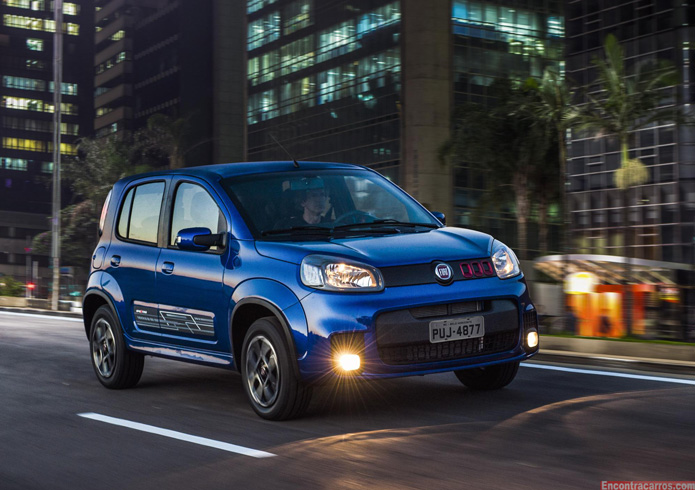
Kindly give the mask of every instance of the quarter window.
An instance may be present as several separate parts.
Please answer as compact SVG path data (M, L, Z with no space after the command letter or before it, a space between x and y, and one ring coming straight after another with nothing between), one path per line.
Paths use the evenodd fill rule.
M118 235L122 238L144 242L156 245L160 211L165 185L162 181L136 186L129 190L124 200L118 222Z
M214 234L226 231L226 221L222 213L214 200L204 188L198 185L190 183L182 183L177 189L173 209L171 232L169 244L173 246L177 236L182 229L200 227L209 229ZM216 246L209 249L213 251L219 250Z

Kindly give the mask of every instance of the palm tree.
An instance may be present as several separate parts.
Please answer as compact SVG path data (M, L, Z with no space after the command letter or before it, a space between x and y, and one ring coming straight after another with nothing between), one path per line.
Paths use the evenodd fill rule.
M148 118L147 123L147 127L142 129L136 136L140 141L143 146L158 150L165 154L169 162L169 168L175 169L184 167L185 142L188 131L186 120L181 118L175 119L164 114L158 113Z
M628 272L625 283L629 284L631 280L629 269L630 241L628 217L627 215L630 189L648 182L648 170L638 158L629 159L629 138L631 133L659 121L675 121L679 119L678 111L672 107L663 107L668 95L663 89L674 86L678 83L677 73L671 64L663 61L644 63L638 66L634 74L628 75L625 68L625 60L623 50L614 35L607 35L604 42L604 58L593 60L598 72L597 81L601 89L599 97L587 95L588 103L579 109L578 116L579 122L578 129L584 129L598 137L608 136L617 138L620 144L620 167L615 173L615 185L621 191L623 199L624 254L628 262ZM626 292L626 334L631 335L631 293L628 288Z
M498 80L492 90L497 97L497 104L492 110L477 104L467 104L456 110L454 127L451 138L440 148L440 161L452 160L472 162L486 173L487 198L477 204L488 210L512 202L518 224L519 254L524 259L528 248L527 227L533 204L534 178L539 175L538 167L545 165L545 156L550 143L546 128L541 124L531 124L532 115L524 108L532 106L527 100L535 95L524 86L514 86L510 80Z
M542 78L539 82L534 79L529 79L528 84L535 89L538 97L534 104L529 109L535 121L545 124L548 130L553 132L557 150L557 162L559 166L559 184L556 188L560 190L561 214L563 222L563 231L567 231L569 222L568 215L569 207L566 201L567 191L567 132L576 121L572 104L573 94L564 78L555 68L550 67L545 70Z

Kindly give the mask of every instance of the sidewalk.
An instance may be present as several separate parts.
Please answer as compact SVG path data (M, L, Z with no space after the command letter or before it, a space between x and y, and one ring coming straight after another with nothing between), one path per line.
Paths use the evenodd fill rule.
M620 361L666 366L675 366L695 369L695 345L675 345L647 342L636 342L613 340L561 337L540 335L540 352L537 356L538 360L550 360L561 357L565 359L569 358Z
M82 312L62 311L55 311L43 309L35 308L11 307L0 307L0 312L22 313L29 314L51 316L56 316L82 319Z

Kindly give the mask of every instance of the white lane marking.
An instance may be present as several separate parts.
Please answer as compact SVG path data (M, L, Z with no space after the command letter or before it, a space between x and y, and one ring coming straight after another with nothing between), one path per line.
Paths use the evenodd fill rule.
M662 382L678 384L682 384L695 386L695 380L642 375L634 374L605 371L562 367L558 366L523 363L520 366L532 368L566 372L584 374L605 376L623 378Z
M25 313L4 311L0 310L0 315L20 316L27 317L39 318L44 319L57 319L75 322L83 323L83 319L71 317L55 315L48 315Z
M163 436L200 445L257 458L264 458L277 456L274 454L227 443L170 430L117 418L107 416L95 413L82 413L77 415L84 418L103 422L114 425L137 430L144 432Z

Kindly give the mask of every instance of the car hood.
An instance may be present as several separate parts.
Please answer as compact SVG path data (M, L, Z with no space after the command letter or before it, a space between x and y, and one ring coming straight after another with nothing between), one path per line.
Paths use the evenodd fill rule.
M293 263L299 264L305 256L312 254L327 254L361 261L376 267L383 267L427 263L438 260L445 261L487 257L490 253L492 236L472 230L446 227L427 232L351 238L330 241L292 242L256 241L256 247L259 254L268 257Z

